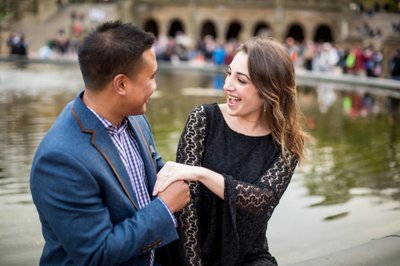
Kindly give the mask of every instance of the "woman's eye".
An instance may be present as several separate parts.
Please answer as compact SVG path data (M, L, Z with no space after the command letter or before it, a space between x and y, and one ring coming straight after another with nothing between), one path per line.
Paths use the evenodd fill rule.
M238 82L242 84L246 84L246 81L242 80L243 79L238 79Z

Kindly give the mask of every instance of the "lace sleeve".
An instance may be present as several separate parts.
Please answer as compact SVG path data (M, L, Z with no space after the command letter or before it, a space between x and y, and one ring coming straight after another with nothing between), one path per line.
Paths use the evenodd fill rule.
M254 246L257 238L266 233L268 222L271 217L273 212L290 181L295 168L297 164L297 159L292 154L288 157L286 163L279 154L269 168L259 177L257 182L251 184L236 180L232 176L224 175L225 181L223 222L222 227L226 230L228 237L223 243L221 256L233 262L242 260L244 255L238 253L239 247L244 247L257 248ZM252 252L257 252L255 248Z
M199 222L196 207L199 202L199 186L197 182L190 182L189 185L192 201L178 214L179 231L183 248L184 259L186 265L202 265L199 237ZM200 166L205 144L206 128L206 118L204 106L199 106L193 110L189 117L178 144L177 155L177 162L189 165L193 165Z
M228 177L226 178L226 182L228 189L224 192L226 193L225 197L233 199L236 204L237 208L250 214L251 213L255 215L266 214L268 220L271 216L273 211L278 204L281 197L287 188L297 164L297 157L290 153L289 152L286 163L280 154L268 170L264 173L256 184L250 184L241 182Z

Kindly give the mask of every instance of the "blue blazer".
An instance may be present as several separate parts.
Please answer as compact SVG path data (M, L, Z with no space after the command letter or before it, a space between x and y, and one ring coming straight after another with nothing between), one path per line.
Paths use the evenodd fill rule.
M178 234L169 213L159 199L153 199L149 205L139 210L136 196L131 186L130 179L116 148L103 125L93 113L86 107L81 98L82 92L76 99L67 105L39 145L33 160L30 178L30 187L34 203L38 211L45 243L40 261L40 265L149 265L150 250L163 246L178 238ZM156 172L164 165L156 149L149 124L143 115L129 117L130 127L137 141L145 167L150 195L156 179Z

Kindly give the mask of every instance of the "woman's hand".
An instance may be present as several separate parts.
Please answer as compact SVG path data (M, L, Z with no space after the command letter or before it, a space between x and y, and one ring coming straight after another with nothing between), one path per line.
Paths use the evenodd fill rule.
M153 194L154 196L166 189L169 185L176 181L180 180L187 181L198 181L201 175L202 169L201 167L186 165L170 161L168 161L161 170L157 173L157 180L154 187Z
M161 170L157 173L157 180L153 192L154 196L166 189L169 185L176 181L180 180L185 181L200 181L204 185L211 191L216 195L222 199L224 198L224 177L220 174L203 167L197 166L192 166L169 161L168 161Z

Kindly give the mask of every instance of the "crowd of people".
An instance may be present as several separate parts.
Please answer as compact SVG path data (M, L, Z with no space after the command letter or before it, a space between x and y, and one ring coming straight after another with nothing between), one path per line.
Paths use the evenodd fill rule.
M103 9L96 8L91 8L87 14L82 12L78 12L74 10L70 13L70 24L57 30L54 36L50 37L43 46L39 49L38 54L41 59L49 59L67 57L75 57L79 47L81 44L84 36L88 34L92 30L103 21L105 20L106 15Z
M375 77L382 77L383 63L383 55L381 50L377 49L372 45L368 45L363 47L357 46L351 48L339 47L327 42L323 43L309 42L302 44L296 42L292 37L288 37L284 43L296 68L304 69L309 71L330 72L349 74L360 76ZM194 45L194 49L189 48L193 45L190 39L182 33L178 33L177 38L159 38L155 45L156 49L157 59L161 61L169 61L173 63L180 62L188 62L194 64L207 64L226 65L230 63L235 52L240 43L235 40L230 40L225 43L219 43L211 36L207 36L200 42ZM390 61L390 75L394 77L399 75L397 72L397 54Z
M382 77L383 61L383 55L381 50L377 49L372 45L362 47L358 46L350 48L337 46L330 42L320 43L310 41L303 43L296 42L293 37L287 37L284 43L296 67L311 71L344 73L371 77ZM174 37L168 36L158 36L155 43L157 60L175 63L180 62L186 62L192 64L205 64L228 65L240 44L236 39L229 40L224 43L219 42L212 35L207 35L201 40L196 42L183 32L176 32ZM69 57L76 58L76 53L85 35L105 19L104 13L98 12L102 10L93 9L87 14L90 22L86 22L86 14L73 11L70 16L70 24L64 28L60 28L38 51L39 58L44 59L65 58ZM7 42L10 49L10 54L28 56L28 45L22 33L12 32ZM396 56L390 60L390 75L398 79Z
M363 47L356 46L350 49L348 48L338 47L330 43L319 43L310 42L304 45L297 45L292 41L287 41L287 46L292 56L294 63L298 66L310 71L333 72L337 72L372 77L380 77L382 74L382 68L383 56L381 51L370 45Z

